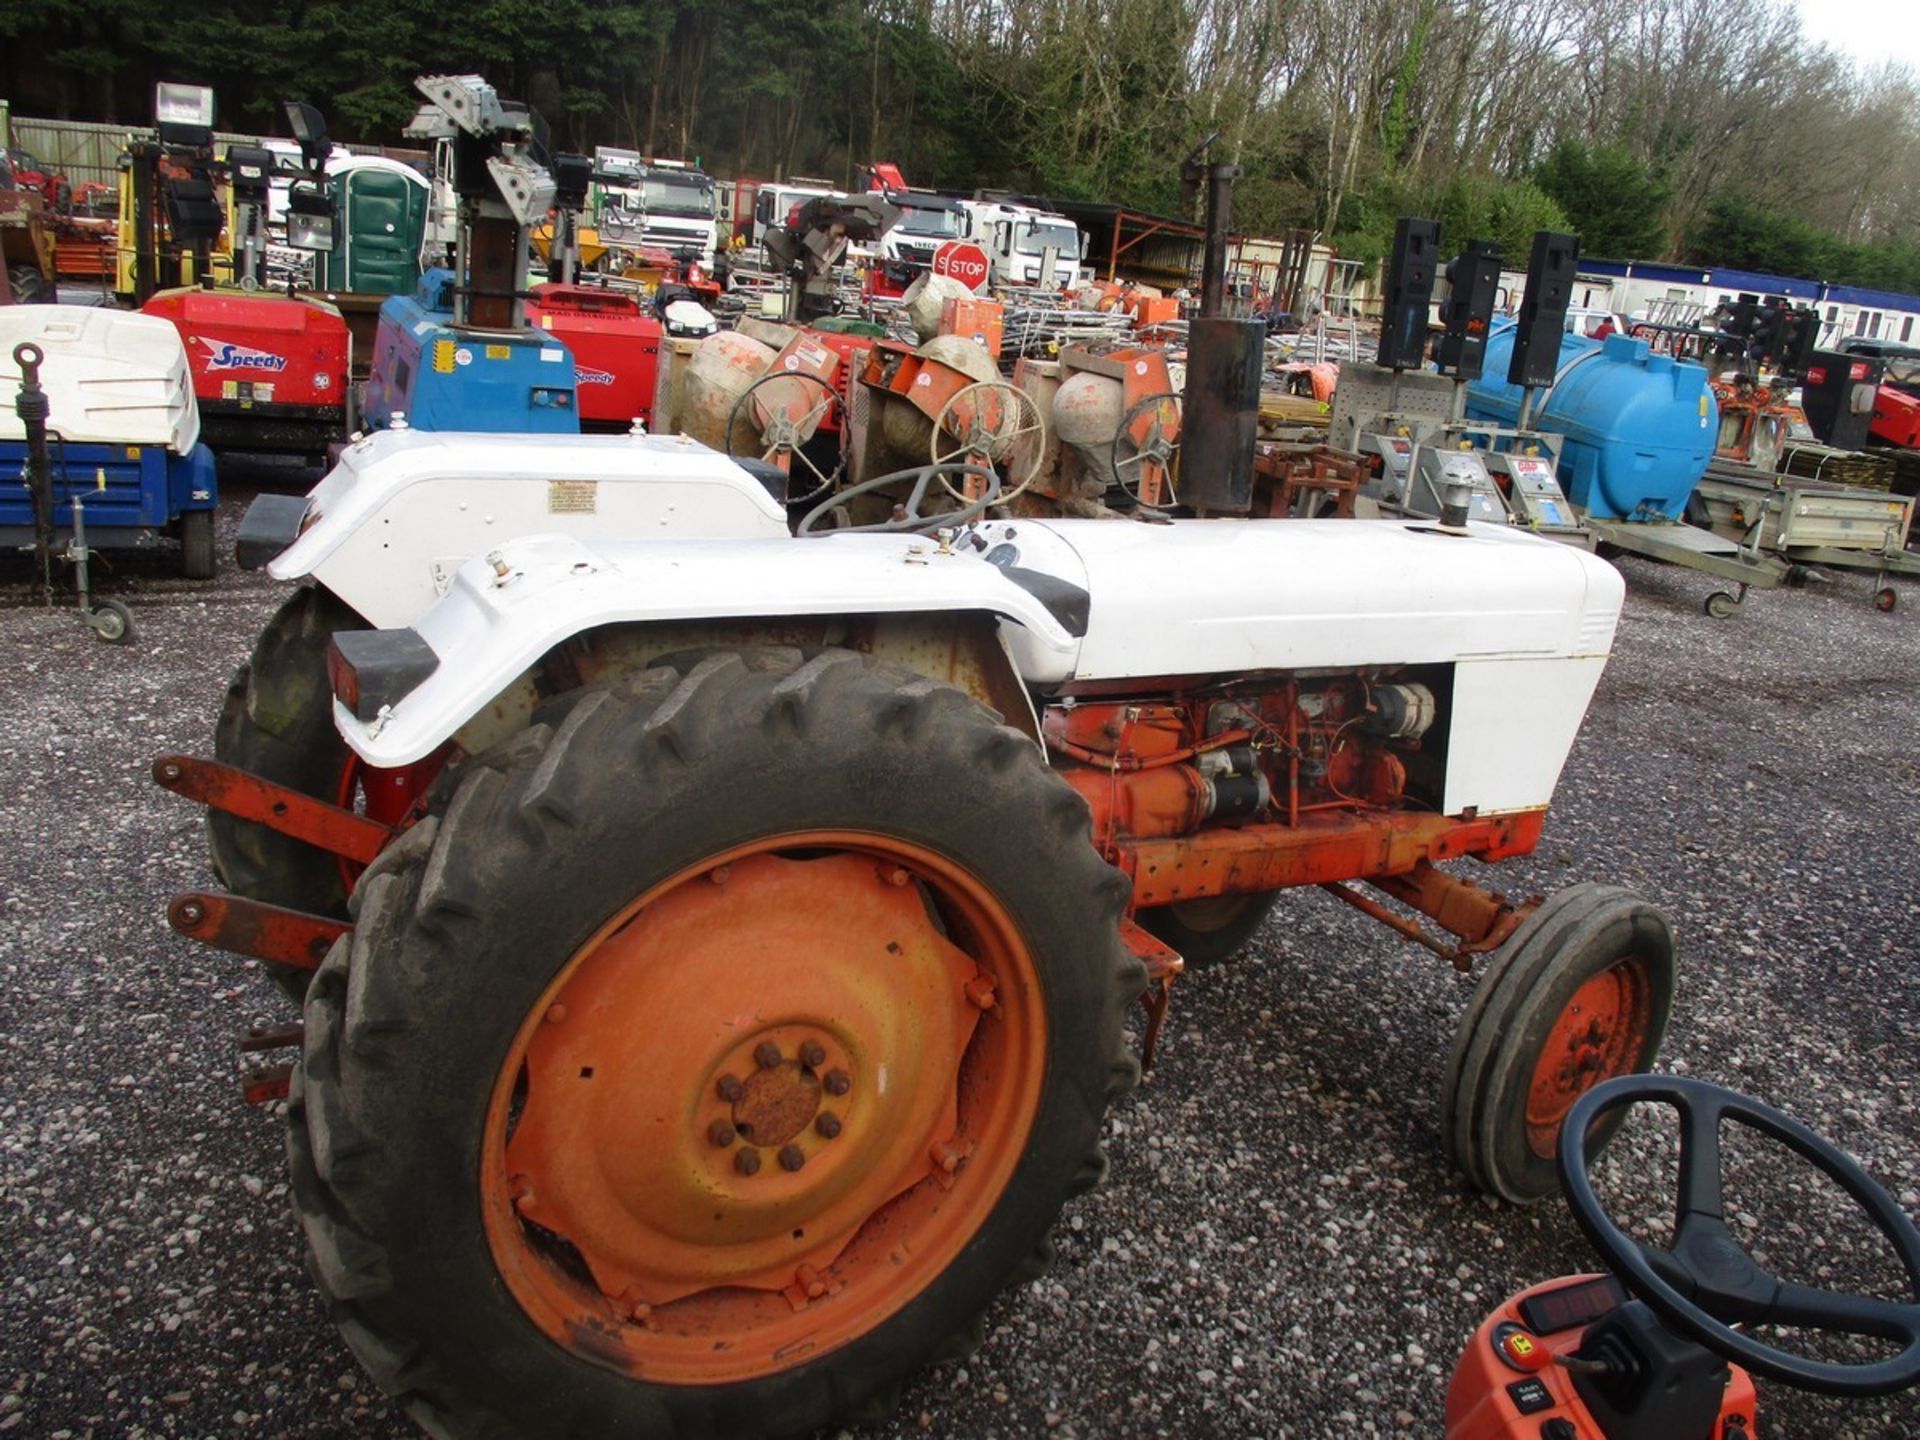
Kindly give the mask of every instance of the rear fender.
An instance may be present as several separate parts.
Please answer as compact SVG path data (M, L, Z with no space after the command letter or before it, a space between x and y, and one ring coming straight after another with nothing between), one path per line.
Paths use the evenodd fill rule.
M550 534L505 544L461 567L448 594L412 626L345 636L354 666L368 675L396 673L403 688L384 695L363 687L355 710L336 700L335 720L348 745L370 765L387 768L413 763L451 740L471 754L524 727L544 696L642 668L661 656L693 649L765 644L846 646L901 664L966 690L1030 736L1039 732L1024 681L1058 680L1071 673L1079 642L1057 592L1041 598L995 565L914 536L850 535L811 540L665 541L588 544ZM1008 640L1018 641L1019 668L1009 655Z

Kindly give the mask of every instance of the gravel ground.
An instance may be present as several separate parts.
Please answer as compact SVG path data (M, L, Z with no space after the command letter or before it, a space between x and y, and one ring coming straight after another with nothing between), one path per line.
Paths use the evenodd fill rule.
M67 615L33 608L18 559L0 568L0 800L5 938L0 955L0 1431L25 1436L412 1435L364 1380L309 1289L287 1211L279 1125L237 1101L232 1038L247 1022L285 1009L258 969L172 937L160 917L172 892L207 882L198 812L147 782L155 753L205 749L222 686L277 597L268 581L228 572L211 588L181 583L158 557L119 566L102 587L135 607L138 643L101 646ZM1160 1064L1111 1120L1112 1180L1068 1210L1054 1273L999 1300L978 1355L925 1373L881 1436L1436 1435L1451 1361L1489 1305L1520 1286L1586 1266L1588 1255L1558 1202L1520 1211L1473 1195L1438 1156L1436 1084L1471 982L1322 896L1290 898L1248 956L1182 981ZM1667 1061L1774 1101L1850 1148L1913 1209L1920 1207L1914 1068L1920 1018L1920 585L1897 615L1875 614L1859 577L1809 592L1760 594L1725 624L1699 615L1709 580L1627 561L1631 594L1617 652L1566 776L1540 853L1498 878L1519 894L1589 878L1633 885L1673 914L1684 966ZM1763 1254L1823 1276L1885 1280L1875 1241L1833 1215L1833 1197L1758 1151L1738 1155L1733 1195ZM1768 1386L1762 1400L1770 1436L1891 1437L1920 1433L1915 1397L1842 1404ZM1625 1215L1657 1216L1672 1149L1654 1125L1634 1122L1607 1161ZM225 542L245 496L224 506Z

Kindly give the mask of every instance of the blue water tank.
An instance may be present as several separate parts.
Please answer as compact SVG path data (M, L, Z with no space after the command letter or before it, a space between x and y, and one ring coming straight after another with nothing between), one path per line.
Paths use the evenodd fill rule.
M1558 473L1570 499L1595 519L1668 517L1678 519L1712 457L1718 434L1718 410L1705 367L1651 352L1648 342L1617 334L1600 341L1569 334L1562 339L1558 381L1544 396L1536 395L1533 428L1566 436ZM1522 391L1505 380L1517 327L1502 321L1489 332L1484 377L1469 384L1469 417L1510 426L1517 422Z

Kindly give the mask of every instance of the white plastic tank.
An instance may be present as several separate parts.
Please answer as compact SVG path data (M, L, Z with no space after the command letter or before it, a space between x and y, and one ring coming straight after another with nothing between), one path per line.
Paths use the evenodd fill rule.
M185 455L198 441L200 422L182 336L173 323L162 317L98 307L38 305L14 305L0 308L0 439L23 440L25 427L12 406L21 375L12 353L20 342L33 342L45 353L39 380L50 401L50 428L71 442L161 446L176 455Z

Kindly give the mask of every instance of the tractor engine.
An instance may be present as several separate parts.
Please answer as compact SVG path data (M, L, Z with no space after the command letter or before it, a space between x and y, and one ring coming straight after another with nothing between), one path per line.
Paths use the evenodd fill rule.
M1270 819L1298 826L1302 815L1319 811L1398 808L1410 799L1430 809L1439 802L1441 756L1426 744L1439 712L1439 676L1416 681L1374 670L1349 674L1287 677L1266 688L1233 687L1220 693L1165 700L1059 704L1047 709L1042 726L1049 748L1067 762L1062 773L1091 807L1095 838L1105 849L1120 839L1186 836L1206 827Z

